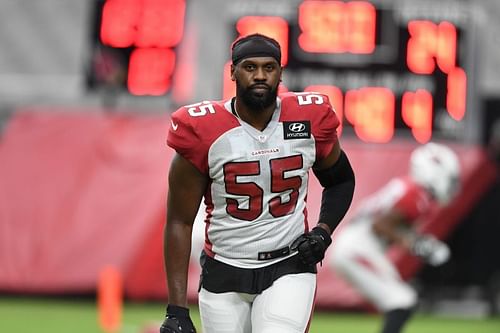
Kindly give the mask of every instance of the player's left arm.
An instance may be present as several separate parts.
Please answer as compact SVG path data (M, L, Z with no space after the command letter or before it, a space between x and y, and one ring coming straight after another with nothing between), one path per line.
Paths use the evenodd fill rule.
M351 204L354 192L355 184L355 175L349 160L346 154L341 148L338 140L334 145L330 153L323 159L317 162L313 168L313 172L323 187L322 200L318 222L318 226L324 229L331 235L347 212Z
M292 250L297 249L303 262L309 264L315 264L321 261L324 257L326 250L331 243L331 235L346 214L351 204L354 192L355 184L355 178L353 170L345 152L341 149L338 141L336 141L330 153L324 158L316 163L313 167L313 171L323 188L321 205L318 223L310 232L300 236L292 245Z

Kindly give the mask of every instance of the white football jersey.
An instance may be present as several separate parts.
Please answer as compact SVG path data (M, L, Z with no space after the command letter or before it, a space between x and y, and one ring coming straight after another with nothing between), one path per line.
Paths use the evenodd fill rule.
M207 101L183 107L172 114L172 122L167 141L169 145L210 178L205 198L206 212L205 244L204 249L207 254L220 261L237 267L252 268L265 266L287 258L283 257L266 260L265 253L287 247L300 235L308 230L306 202L309 170L316 160L323 158L330 152L337 139L336 132L339 122L326 96L315 93L285 93L278 97L278 105L266 129L260 131L242 121L231 112L230 101L214 102Z

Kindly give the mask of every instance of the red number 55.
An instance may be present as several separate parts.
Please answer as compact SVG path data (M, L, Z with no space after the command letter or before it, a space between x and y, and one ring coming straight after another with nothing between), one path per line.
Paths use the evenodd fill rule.
M273 217L279 217L291 214L294 212L299 196L299 190L302 184L302 178L299 176L285 177L285 173L289 171L298 170L302 169L303 165L302 155L297 155L293 156L285 157L270 160L271 178L271 192L278 194L271 198L268 203L263 203L264 191L256 182L242 182L238 181L238 177L245 176L258 176L261 174L260 161L236 162L227 163L224 167L224 178L226 186L226 192L229 194L248 197L248 206L245 208L240 208L236 199L226 199L226 210L228 214L238 219L252 221L259 217L262 214L265 204L269 204L269 211ZM290 190L289 201L283 201L280 194Z

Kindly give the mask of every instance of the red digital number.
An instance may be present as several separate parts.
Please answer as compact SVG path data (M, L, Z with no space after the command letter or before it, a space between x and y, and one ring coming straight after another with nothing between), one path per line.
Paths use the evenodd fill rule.
M432 135L433 97L427 90L420 89L415 92L404 92L402 99L402 116L403 120L411 129L413 135L416 140L421 143L427 142L431 139Z
M174 47L181 41L183 34L185 7L185 0L107 0L103 6L100 31L100 37L103 44L116 48L137 47L133 50L129 60L127 85L130 92L135 95L161 95L167 92L171 84L171 78L175 65L175 54L170 48Z
M447 84L446 107L448 112L453 119L460 121L465 114L466 108L467 82L466 74L464 70L456 66L457 38L457 33L456 28L452 23L444 21L437 24L432 21L410 21L408 24L408 30L410 34L407 50L407 60L408 68L415 73L420 74L431 74L435 69L435 64L437 64L441 71L447 74Z
M135 49L130 56L127 85L130 92L135 95L162 95L167 92L171 84L171 76L175 67L175 53L170 49L150 48L144 49Z
M275 39L280 44L282 53L281 66L286 66L288 59L288 36L289 32L288 23L284 18L272 16L246 16L239 19L236 24L236 29L240 36L237 38L254 33L260 33Z
M141 9L141 4L137 1L107 0L103 7L102 12L100 32L100 37L103 44L119 48L132 46L135 41L136 31L136 27L138 19L138 14Z
M457 35L455 26L448 22L442 22L438 24L430 21L421 20L423 21L410 21L408 24L408 29L410 36L407 46L407 64L409 69L413 72L419 74L429 74L434 72L436 63L441 70L445 73L449 73L449 71L455 67L456 59L456 51Z
M176 46L181 40L183 35L185 4L185 0L142 0L143 11L138 24L135 45L138 47L157 47L164 48Z
M463 69L458 67L453 69L448 73L447 84L447 91L446 102L447 110L451 117L459 122L464 117L466 109L467 81L466 73Z
M371 3L363 1L341 2L343 1L305 1L299 7L298 19L300 28L302 32L299 37L298 42L300 46L304 51L314 53L343 53L347 52L357 54L368 54L373 52L375 48L376 24L376 12L375 8Z
M182 37L183 33L185 6L185 0L107 0L103 7L102 14L100 33L101 40L104 45L120 48L133 46L142 47L172 47L178 44Z
M355 90L347 91L345 97L345 115L347 120L353 125L355 132L360 139L366 142L384 143L390 141L394 135L395 99L393 92L387 88L379 87L368 87Z

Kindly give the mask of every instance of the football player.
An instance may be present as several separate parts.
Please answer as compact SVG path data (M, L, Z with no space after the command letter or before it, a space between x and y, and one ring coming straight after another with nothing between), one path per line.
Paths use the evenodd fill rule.
M188 313L186 293L192 226L202 198L206 207L205 245L200 258L202 268L198 298L203 333L299 333L307 332L312 312L316 287L316 264L322 260L331 241L331 234L349 209L354 189L354 174L346 154L341 148L336 132L339 121L327 97L317 93L293 93L277 94L282 75L280 45L273 39L258 33L238 39L232 46L231 79L236 82L236 97L223 101L206 101L183 107L173 113L167 143L177 152L170 166L164 253L169 295L166 317L160 332L196 332ZM308 176L311 169L324 188L319 221L308 222L306 208Z
M385 254L388 246L394 244L404 247L430 264L437 266L447 261L450 255L448 246L433 236L417 233L415 227L420 219L428 213L433 203L446 204L458 192L459 162L454 152L443 144L429 143L416 148L411 154L409 177L395 178L377 192L363 202L354 217L336 236L332 254L329 259L332 267L373 304L380 312L384 313L384 323L381 333L398 333L410 317L417 303L417 295L413 288L402 279L396 267Z

